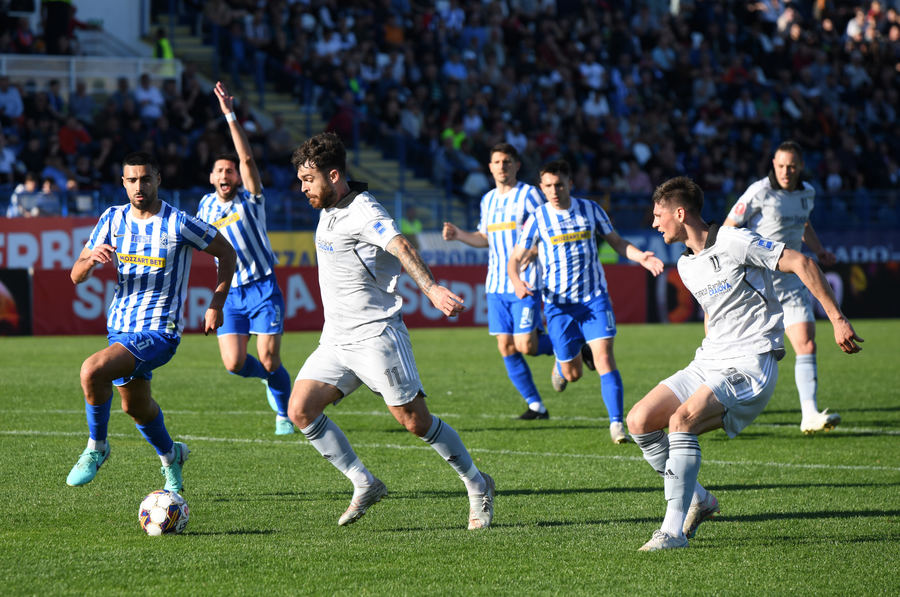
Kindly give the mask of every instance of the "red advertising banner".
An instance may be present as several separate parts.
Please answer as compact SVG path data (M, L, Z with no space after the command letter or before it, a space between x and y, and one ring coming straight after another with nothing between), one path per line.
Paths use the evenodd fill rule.
M77 286L71 282L68 270L35 270L33 276L33 334L38 335L79 334L105 334L107 308L115 290L115 272L110 266L96 269L90 279ZM408 327L459 327L487 325L487 308L484 287L484 266L446 266L433 268L433 273L440 282L463 299L468 308L459 317L448 319L436 309L405 273L397 284L404 301L403 316ZM275 270L285 301L285 331L313 331L322 329L323 317L316 267L283 267ZM639 266L613 265L605 268L618 324L646 322L647 298L647 273ZM185 332L198 332L202 330L203 317L211 298L216 276L215 269L205 258L197 259L192 270L185 307Z
M84 246L94 226L97 222L97 218L67 217L41 217L39 218L0 218L0 268L33 268L37 270L69 270Z

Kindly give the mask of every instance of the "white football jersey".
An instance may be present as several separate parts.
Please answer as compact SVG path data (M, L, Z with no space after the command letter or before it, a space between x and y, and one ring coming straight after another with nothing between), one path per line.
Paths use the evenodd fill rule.
M380 335L389 322L401 324L402 299L397 291L397 284L401 271L400 260L384 250L391 240L401 233L397 224L373 196L366 191L367 185L357 182L350 182L351 192L333 207L322 210L315 235L319 280L325 320L320 342L336 345L348 344Z
M773 293L772 274L785 247L784 243L764 238L744 228L721 227L711 224L705 248L695 255L689 249L678 259L677 268L683 282L700 304L707 316L707 334L696 354L697 359L723 359L775 351L780 358L784 353L783 308Z
M796 191L788 191L780 187L772 172L768 177L759 180L750 185L729 212L728 217L739 225L747 228L763 237L783 243L788 248L800 251L805 227L814 206L815 190L808 182L802 182ZM802 283L796 275L779 272L775 272L774 283L776 291L780 292L802 288Z

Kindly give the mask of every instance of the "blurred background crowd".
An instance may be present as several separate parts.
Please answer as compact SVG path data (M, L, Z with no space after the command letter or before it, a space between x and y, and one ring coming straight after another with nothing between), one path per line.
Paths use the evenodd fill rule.
M718 216L752 181L767 174L775 145L790 138L803 146L807 177L822 195L835 197L833 213L859 219L863 202L869 219L890 226L897 225L897 190L900 185L900 18L896 1L839 2L828 0L701 1L477 0L342 2L335 0L184 0L154 3L155 13L174 11L203 39L216 47L214 70L228 81L240 101L238 115L249 133L266 186L299 196L288 156L299 138L285 126L281 113L266 113L266 82L314 107L326 124L352 145L366 143L433 182L452 199L473 205L492 185L487 168L489 147L500 141L512 143L524 157L520 179L533 183L541 163L562 156L574 166L574 194L598 198L617 216L639 220L653 187L671 175L688 174L720 203ZM210 156L226 148L226 128L212 93L200 83L196 64L187 62L180 80L142 77L136 86L123 77L116 92L98 97L81 81L66 89L56 80L43 87L0 75L0 183L13 188L106 190L119 184L121 157L136 149L151 150L161 161L165 188L207 191ZM26 19L4 18L0 24L0 53L78 53L78 31L92 26L78 21L70 3L47 2L68 6L65 16L45 14L41 28L32 32ZM172 52L164 28L153 41L158 58ZM8 215L24 215L11 202Z

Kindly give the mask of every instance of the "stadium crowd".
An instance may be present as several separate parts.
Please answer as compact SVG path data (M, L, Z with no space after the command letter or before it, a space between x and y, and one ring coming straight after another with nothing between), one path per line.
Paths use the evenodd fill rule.
M690 175L709 193L735 197L766 172L776 144L790 138L803 145L808 177L818 191L860 195L900 185L900 19L896 2L874 0L852 3L815 0L656 1L613 3L600 0L445 0L434 3L382 0L376 4L315 1L194 0L181 3L187 22L200 22L203 35L221 40L222 64L228 63L239 95L243 77L259 71L292 93L312 95L332 129L349 142L356 133L392 157L403 157L420 173L464 196L479 197L490 185L486 167L489 148L501 140L513 144L523 156L522 180L533 180L541 163L562 156L574 166L575 194L649 194L660 181L678 174ZM108 98L99 102L83 89L32 89L26 81L0 80L0 182L23 182L27 172L86 189L117 182L120 156L137 149L152 150L162 162L164 187L183 188L207 184L209 156L225 145L225 130L211 94L200 88L193 67L188 65L179 92L174 80L158 86L149 80L130 90L126 81ZM266 187L290 186L289 137L278 120L268 131L254 122L245 102L237 112L249 133ZM21 21L3 23L0 53L39 51L38 35L25 31Z

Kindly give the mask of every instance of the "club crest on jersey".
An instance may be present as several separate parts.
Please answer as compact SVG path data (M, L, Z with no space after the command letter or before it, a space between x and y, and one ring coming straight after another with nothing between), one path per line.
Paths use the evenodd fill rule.
M327 231L332 231L335 225L336 221L336 217L332 216L329 221L326 227Z
M714 271L717 272L721 270L721 266L719 261L719 257L715 255L709 257L710 262L712 265Z

